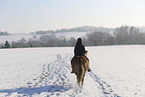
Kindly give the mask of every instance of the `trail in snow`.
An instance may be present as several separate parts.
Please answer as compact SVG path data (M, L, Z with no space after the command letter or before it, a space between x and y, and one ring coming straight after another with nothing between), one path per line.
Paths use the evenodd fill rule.
M42 69L42 73L38 76L32 81L27 82L27 83L26 87L20 86L18 88L14 89L10 89L0 90L0 93L8 93L4 96L11 96L15 95L20 96L18 95L25 96L64 96L78 97L81 96L85 97L89 96L91 97L100 96L104 96L111 97L109 96L118 97L118 95L114 93L114 92L108 84L100 79L93 71L90 73L86 73L85 79L84 86L83 88L79 88L76 83L76 78L75 74L70 74L71 70L70 61L72 56L70 55L65 55L57 54L56 57L57 57L56 60L48 64L44 64Z
M41 75L35 78L34 80L27 83L27 87L20 87L16 89L0 90L0 94L1 92L5 92L9 94L6 96L10 96L10 95L15 92L19 94L24 94L23 96L41 95L54 96L69 96L74 97L81 96L85 97L86 96L99 96L99 95L103 96L103 95L108 97L109 96L117 97L118 95L114 93L110 86L99 78L93 72L89 73L86 74L85 80L85 84L83 88L81 88L77 87L76 81L76 77L73 73L73 75L70 74L71 68L70 64L71 56L66 55L62 55L58 54L56 57L58 58L55 61L48 64L44 64L42 70L43 68ZM93 88L94 93L92 95L92 91L89 90L92 86ZM92 84L88 84L87 79L92 82ZM103 93L98 93L101 92Z

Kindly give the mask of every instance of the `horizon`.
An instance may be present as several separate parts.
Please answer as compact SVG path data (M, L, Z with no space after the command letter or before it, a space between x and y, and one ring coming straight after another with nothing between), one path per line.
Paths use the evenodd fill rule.
M77 1L75 0L71 1L61 0L59 1L55 0L51 1L45 0L41 1L37 0L30 0L28 1L24 0L18 1L20 0L15 0L11 1L7 0L0 0L0 11L2 15L1 14L0 23L0 31L4 32L6 31L9 33L28 33L37 31L41 31L54 30L66 28L66 29L83 26L92 26L96 27L113 28L119 27L123 25L128 25L138 27L145 27L145 15L144 11L145 7L145 1L143 0L124 0L120 1L110 0L101 0L103 1L95 0L81 0Z
M25 34L34 33L38 31L50 31L48 30L52 31L51 30L55 32L57 32L57 30L61 30L66 29L67 30L76 28L81 27L90 27L103 28L114 29L119 28L122 26L126 26L131 27L133 25L121 25L117 27L113 27L111 28L111 27L97 26L89 26L85 25L83 26L74 27L68 28L63 28L52 30L53 29L40 30L29 32L19 32L11 33L7 31L0 31L1 32L7 32L9 34L22 34L20 33ZM134 26L132 27L141 28L145 28L145 26Z
M61 30L66 29L67 30L76 28L78 27L73 27L71 28L62 28L54 30L48 29L44 30L40 30L29 32L25 33L27 32L19 32L11 33L7 31L0 31L1 32L7 32L9 34L25 34L34 33L38 31L38 32L41 31L52 31L57 32L57 30ZM103 28L114 29L118 28L122 26L126 26L131 27L133 25L121 25L118 27L111 27L113 28L109 27L111 28L108 27L98 26L99 27L95 26L88 26L84 25L86 26L77 26L80 27L90 27ZM140 28L144 28L145 30L145 26L140 26L142 27L137 26L133 26L133 27ZM78 32L80 32L79 30ZM69 31L68 30L68 32L69 32Z

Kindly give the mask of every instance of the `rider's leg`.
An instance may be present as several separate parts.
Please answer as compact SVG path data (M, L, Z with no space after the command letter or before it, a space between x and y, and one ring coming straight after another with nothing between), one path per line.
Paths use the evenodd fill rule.
M89 67L88 72L91 72L91 69ZM89 59L85 56L87 59L89 63Z
M71 73L74 73L72 69ZM75 56L71 59L73 60ZM71 65L72 65L72 64L71 63Z

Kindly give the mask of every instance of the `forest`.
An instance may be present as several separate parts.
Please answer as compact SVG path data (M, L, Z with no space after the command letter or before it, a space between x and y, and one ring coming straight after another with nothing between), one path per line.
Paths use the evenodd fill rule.
M111 33L107 30L95 30L90 33L89 33L84 37L82 37L83 43L86 46L93 46L110 45L124 45L137 44L144 45L145 43L145 33L141 31L136 27L132 26L128 26L124 25L122 26L117 28L112 31L114 32ZM63 39L57 38L53 32L53 31L50 30L51 34L50 35L46 35L43 32L39 32L44 34L38 39L30 39L26 41L25 37L18 41L14 41L10 43L7 41L3 44L1 48L17 48L34 47L59 47L74 46L76 42L76 39L73 37L72 37L69 39L68 39L64 37Z

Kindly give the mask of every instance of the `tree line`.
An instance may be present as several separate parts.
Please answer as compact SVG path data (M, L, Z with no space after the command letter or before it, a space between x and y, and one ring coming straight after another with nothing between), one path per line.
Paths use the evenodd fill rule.
M25 38L20 39L22 40L16 41L12 41L10 44L7 40L2 46L2 48L18 48L33 47L58 47L73 46L75 44L76 40L76 39L72 37L68 40L64 38L65 39L56 38L54 34L50 34L52 35L42 35L39 39L35 38L37 39L32 38L34 39L25 40Z
M133 44L145 44L145 33L142 32L137 28L133 26L129 27L131 26L122 26L120 27L115 29L113 33L113 34L107 32L97 31L96 31L92 33L87 35L87 39L88 43L87 45L95 45L93 46L98 45L118 45Z
M65 28L55 30L51 30L43 31L44 30L40 31L30 32L32 34L47 34L52 33L65 32L88 32L99 31L97 30L102 31L112 31L116 28L109 28L101 27L87 26L79 26L81 27L68 28L69 29Z
M145 33L141 32L137 27L131 26L126 26L126 25L115 29L113 33L107 32L109 31L95 31L91 33L89 33L84 37L82 38L85 45L86 46L91 46L108 45L119 45L136 44L145 44ZM3 48L8 48L12 47L12 48L29 47L59 47L70 46L74 46L76 42L76 39L72 37L70 39L62 38L64 39L56 38L54 33L50 34L52 35L43 35L38 39L30 39L27 41L23 38L20 40L16 42L11 42L11 45L7 40L5 43L2 47Z
M8 31L2 32L0 30L0 36L3 35L11 35L8 33L6 32Z

